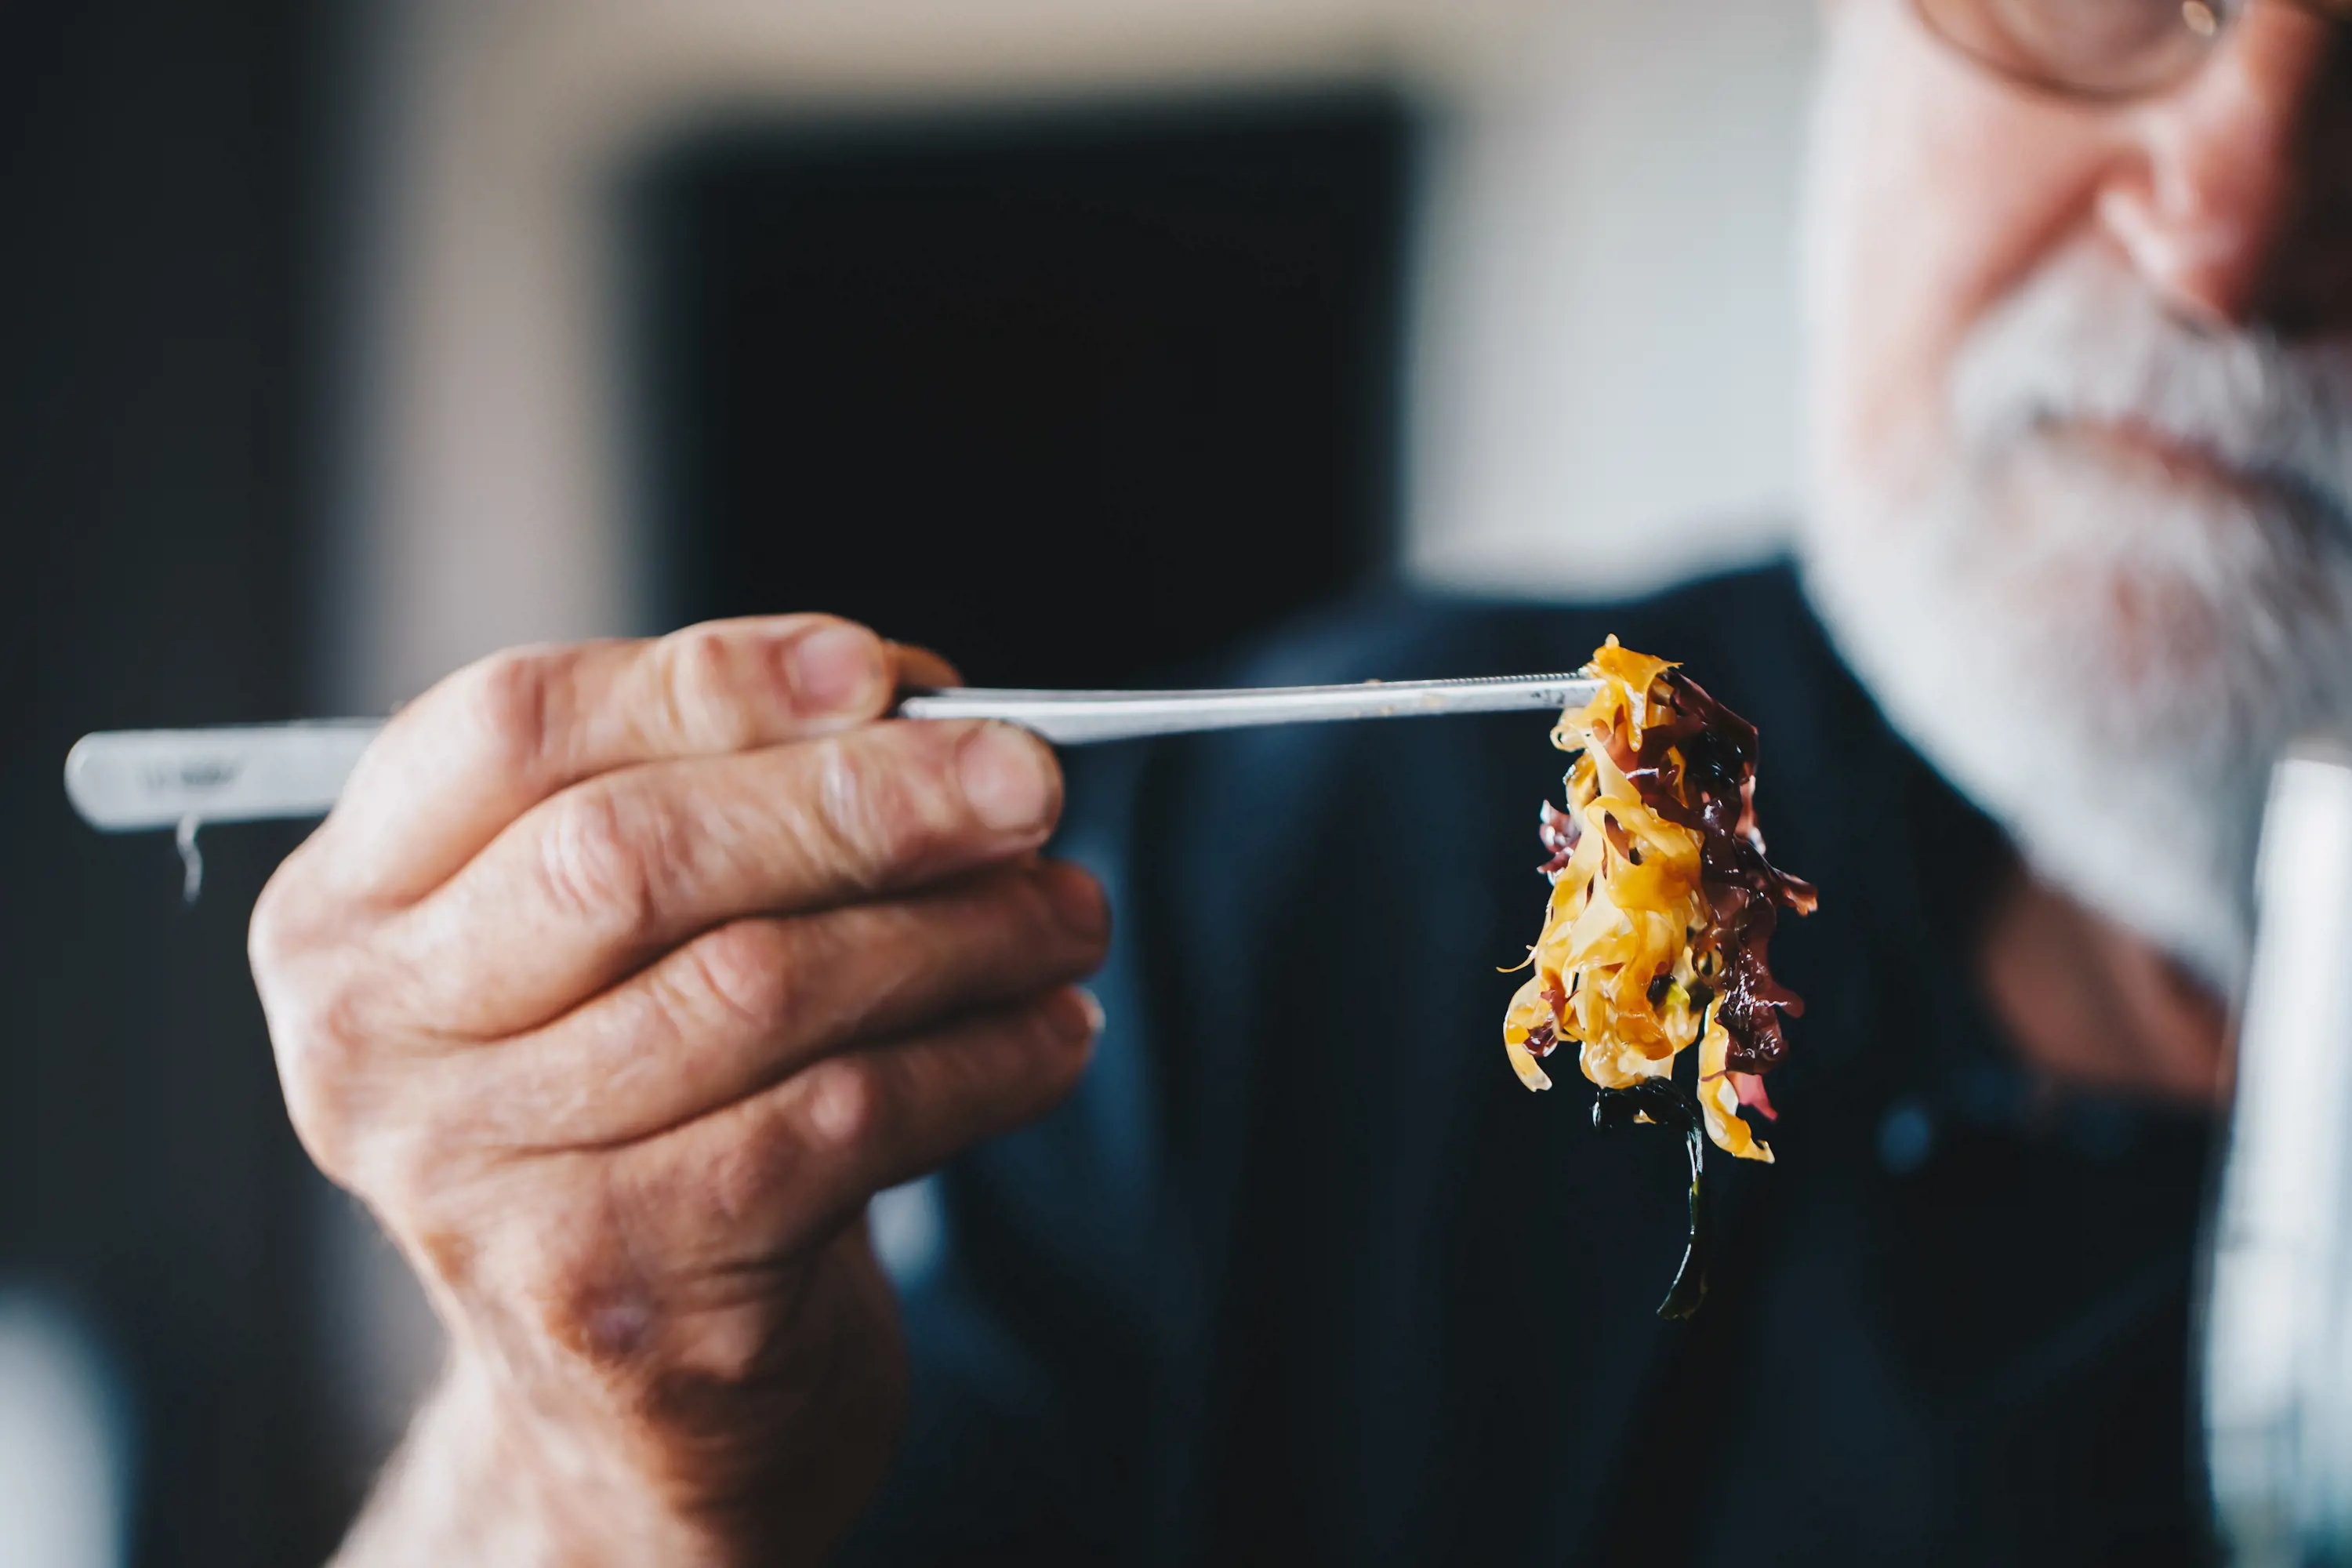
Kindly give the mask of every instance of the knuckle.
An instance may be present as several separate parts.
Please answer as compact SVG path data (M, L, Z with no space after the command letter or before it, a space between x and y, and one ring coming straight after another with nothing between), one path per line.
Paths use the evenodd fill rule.
M280 1090L289 1125L305 1152L320 1172L340 1184L348 1185L354 1131L334 1074L322 1070L313 1059L280 1047L276 1058Z
M885 1058L869 1055L825 1059L805 1071L800 1120L803 1137L814 1154L836 1157L868 1150L887 1142L892 1121Z
M496 653L476 662L456 678L457 704L463 721L483 737L502 770L518 776L535 777L546 773L551 757L558 750L564 721L560 694L573 656L568 649L515 648Z
M346 948L366 930L371 913L360 900L338 888L326 868L330 857L317 835L299 845L272 874L257 897L247 931L247 952L252 969L265 991L320 957Z
M891 824L903 809L893 797L902 793L892 780L862 765L860 752L841 739L818 742L818 775L815 800L820 853L840 874L863 889L870 889L880 881L880 871L889 857L887 847L893 837Z
M641 932L651 926L657 911L659 867L666 854L654 814L633 803L633 796L607 785L593 784L565 792L550 803L548 829L540 837L540 877L551 902L564 914L603 925L616 924L625 932Z
M289 858L267 882L256 902L247 932L247 956L257 980L265 988L284 973L308 945L310 921L304 916L301 895L297 889L297 858Z
M742 639L719 626L704 624L672 633L656 645L656 688L663 720L675 738L696 750L738 751L755 743L759 736L752 708L744 699L749 693Z
M300 1057L290 1057L281 1051L279 1058L281 1086L290 1125L302 1147L320 1171L331 1178L348 1186L352 1170L353 1126L344 1097L337 1091L337 1080L332 1075L319 1071Z
M367 1080L382 1058L381 1040L394 1025L382 962L352 932L338 925L332 907L314 896L289 868L283 868L257 901L247 942L289 1121L312 1159L327 1174L347 1184L378 1106Z
M353 987L331 984L291 997L272 1015L272 1037L289 1121L301 1142L323 1173L349 1184L372 1117L373 1100L365 1083L371 1037Z
M818 742L817 824L822 852L835 871L861 889L871 893L886 883L892 868L918 850L931 830L931 813L925 808L924 765L882 766L867 748L845 737Z
M692 990L726 1020L746 1032L765 1036L790 1025L799 994L795 963L797 944L785 925L771 921L742 921L724 926L690 944L685 952Z

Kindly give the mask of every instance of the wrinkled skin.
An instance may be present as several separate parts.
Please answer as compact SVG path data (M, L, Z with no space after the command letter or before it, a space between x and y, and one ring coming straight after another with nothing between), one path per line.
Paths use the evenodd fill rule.
M877 722L898 682L951 679L938 661L822 616L712 624L662 639L509 652L467 669L403 710L363 760L341 805L269 883L254 917L250 949L295 1126L321 1169L365 1200L422 1278L453 1342L451 1372L345 1552L348 1562L783 1563L821 1558L878 1484L907 1395L894 1300L864 1233L866 1197L1050 1107L1076 1080L1096 1029L1091 1000L1071 988L1104 954L1108 910L1088 877L1035 856L1060 807L1059 773L1042 742L1003 725Z

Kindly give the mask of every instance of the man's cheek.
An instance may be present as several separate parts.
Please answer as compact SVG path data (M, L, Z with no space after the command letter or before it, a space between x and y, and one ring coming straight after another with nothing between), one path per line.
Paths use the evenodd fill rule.
M2099 173L2109 154L2097 113L2029 96L1993 79L1928 37L1896 0L1856 1L1835 9L1816 123L1809 268L1817 371L1816 459L1832 473L1883 465L1891 456L1945 437L1949 369L1978 319L2044 262L2081 237L2092 221Z
M1816 367L1818 457L1832 476L1853 473L1899 443L1932 405L1953 324L1941 273L1951 265L1948 245L1929 242L1951 226L1941 203L1934 141L1904 105L1904 78L1918 74L1903 40L1887 23L1893 5L1849 4L1836 13L1815 122L1809 234L1808 283Z

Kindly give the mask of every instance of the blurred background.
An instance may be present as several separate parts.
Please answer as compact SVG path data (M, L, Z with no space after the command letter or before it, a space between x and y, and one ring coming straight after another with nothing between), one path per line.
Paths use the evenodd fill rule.
M241 945L253 896L299 829L208 829L205 896L184 908L168 842L86 832L58 787L64 752L84 730L382 711L474 655L519 640L650 630L712 614L824 606L939 646L994 683L1118 684L1382 574L1524 595L1614 592L1769 551L1799 492L1792 228L1813 0L85 0L1 8L0 511L5 532L0 849L0 1567L318 1562L332 1545L436 1358L430 1319L366 1218L310 1171L286 1126Z

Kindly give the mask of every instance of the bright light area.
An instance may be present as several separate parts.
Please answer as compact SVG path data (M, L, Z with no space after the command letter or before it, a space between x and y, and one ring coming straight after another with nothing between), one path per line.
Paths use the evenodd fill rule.
M2278 768L2264 830L2260 874L2261 923L2254 970L2242 1029L2231 1144L2220 1215L2208 1330L2207 1409L2215 1496L2244 1561L2263 1562L2273 1548L2294 1558L2300 1529L2344 1511L2342 1474L2352 1449L2344 1386L2314 1375L2338 1362L2352 1327L2352 1300L2342 1241L2347 1214L2344 1127L2352 1109L2352 1003L2347 1003L2347 955L2352 955L2352 765L2334 756L2298 755Z
M113 1568L124 1561L125 1439L112 1379L100 1352L62 1310L28 1295L0 1293L0 1568Z

